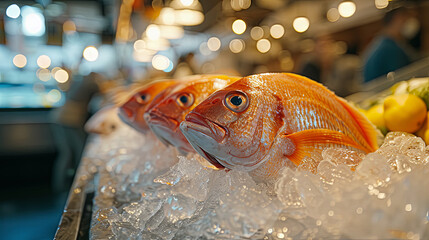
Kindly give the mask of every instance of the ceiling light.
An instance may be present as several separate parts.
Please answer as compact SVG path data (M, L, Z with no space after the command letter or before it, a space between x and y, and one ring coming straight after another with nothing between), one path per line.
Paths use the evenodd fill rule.
M256 26L252 28L250 33L251 37L253 40L257 40L261 39L264 35L264 33L263 28L259 27L260 26Z
M38 57L37 61L37 65L41 68L48 68L51 64L51 58L50 60L49 56L45 55L42 55Z
M344 1L346 2L341 2L338 7L339 14L343 17L346 18L350 17L355 13L356 9L356 4L354 2L350 1Z
M244 33L246 29L246 24L243 20L239 19L238 19L233 22L232 27L233 32L239 35Z
M16 67L21 68L25 67L27 63L27 61L26 57L22 54L17 54L13 59L13 63Z
M14 4L10 5L6 10L6 15L9 17L14 19L19 17L19 16L21 12L21 11L18 5Z
M308 30L308 29L310 25L309 19L305 17L297 17L293 22L293 27L298 33L302 33Z
M285 31L283 26L279 24L274 24L276 25L271 26L270 31L271 36L276 39L278 39L282 37L284 35Z
M88 61L92 62L97 60L99 54L97 48L96 48L93 46L89 46L84 49L83 54L84 59L86 59Z
M327 11L327 17L328 21L332 22L336 22L338 19L339 21L340 15L337 8L332 8Z
M168 57L161 55L155 55L152 59L152 65L155 69L160 70L166 70L170 65L170 61Z
M262 53L265 53L269 51L271 47L271 44L269 40L267 39L261 39L257 41L257 45L256 46L258 51Z
M209 38L207 42L207 46L210 51L217 51L219 50L221 46L221 42L219 38L215 37L210 37L212 38Z
M156 25L154 24L150 24L146 29L146 35L149 39L154 40L158 40L160 38L161 34L160 28Z
M244 50L245 46L245 42L241 39L234 39L229 43L229 47L231 51L231 52L236 53L242 52Z
M389 0L375 0L375 5L377 9L382 9L386 8L389 4Z

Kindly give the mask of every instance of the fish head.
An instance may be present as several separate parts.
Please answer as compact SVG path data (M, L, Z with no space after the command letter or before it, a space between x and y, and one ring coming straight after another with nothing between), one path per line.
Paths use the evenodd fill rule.
M145 118L151 129L160 140L167 145L172 145L178 148L182 152L194 152L194 150L185 137L179 128L180 124L188 113L211 94L215 91L226 86L231 81L214 77L201 76L201 78L193 79L185 84L180 85L173 89L168 96L163 99L145 113Z
M119 108L119 116L121 119L123 121L140 132L145 133L149 128L144 118L144 113L147 109L156 96L166 88L176 83L174 80L164 80L160 81L154 82L141 88L134 94Z
M261 165L265 157L270 150L275 140L277 132L284 124L284 113L281 102L275 94L268 91L256 81L252 78L246 77L216 92L202 102L190 112L182 123L180 127L183 133L195 150L199 153L215 166L220 169L224 168L233 169L244 171L251 171Z

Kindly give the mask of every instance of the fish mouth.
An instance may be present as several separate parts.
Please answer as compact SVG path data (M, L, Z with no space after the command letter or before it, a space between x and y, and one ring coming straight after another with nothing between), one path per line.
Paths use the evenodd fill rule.
M146 122L147 122L149 126L154 125L163 126L161 127L167 128L173 131L179 126L179 122L175 119L168 116L157 110L152 110L144 114L144 118Z
M220 163L220 161L213 155L204 150L199 144L193 135L188 132L188 131L197 132L211 139L216 140L211 137L211 135L208 135L204 132L212 132L206 127L196 123L187 121L186 120L181 123L180 128L183 134L186 138L190 144L195 150L197 152L203 157L210 163L214 166L219 169L225 169L226 167Z
M199 152L203 153L204 156L212 165L221 170L227 168L221 164L217 159L217 158L207 152L201 148L202 147L196 146L198 147L200 151Z
M134 121L135 117L134 111L130 108L124 105L119 108L119 114L118 114L121 119L121 120L130 122Z
M164 135L165 130L169 131L170 129L167 128L161 125L155 125L149 124L149 126L152 131L159 140L166 146L170 146L170 145L174 146Z
M224 127L221 125L206 118L205 118L199 114L191 112L185 118L186 122L190 123L192 129L199 131L204 134L211 137L219 143L220 143L225 139L228 134L228 130Z
M237 156L229 151L223 151L219 149L224 148L228 146L217 141L213 137L212 131L206 127L194 121L188 121L191 119L187 119L181 123L180 128L182 132L188 140L191 145L196 151L213 165L221 169L231 169L239 167L251 168L254 169L262 162L253 160L249 163L246 159L250 158L256 153L258 149L245 156ZM235 158L234 163L222 160L223 158L214 157L217 154L212 154L208 152L201 147L203 145L207 145L211 149L210 152L215 153L217 152L227 158L231 161ZM235 161L243 161L237 164Z

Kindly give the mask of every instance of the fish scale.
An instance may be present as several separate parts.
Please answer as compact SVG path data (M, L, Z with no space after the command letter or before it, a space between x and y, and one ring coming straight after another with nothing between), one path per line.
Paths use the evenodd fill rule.
M366 118L343 99L337 96L322 85L299 75L283 73L270 73L253 75L243 78L213 94L192 110L181 124L181 129L191 145L206 159L217 166L249 172L257 179L263 179L275 177L280 169L285 166L293 167L301 164L302 160L316 151L321 152L324 148L332 146L339 146L368 153L377 150L377 130ZM191 120L196 116L221 127L229 133L226 137L219 141L206 130L202 131L203 126L199 126L197 121ZM237 111L225 101L231 93L240 96L247 105L237 104Z

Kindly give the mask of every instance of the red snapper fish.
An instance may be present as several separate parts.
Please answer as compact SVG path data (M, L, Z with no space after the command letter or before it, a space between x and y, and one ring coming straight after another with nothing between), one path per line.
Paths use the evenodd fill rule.
M367 153L374 151L378 148L377 141L378 131L361 113L351 106L343 99L337 96L322 85L307 78L298 75L285 73L267 73L245 77L215 93L202 102L189 113L179 127L194 149L216 167L246 171L256 178L261 180L277 177L280 169L285 166L299 165L305 157L316 151L320 152L328 146L342 146Z
M194 152L194 150L183 135L179 128L180 123L184 120L185 116L196 106L214 92L241 78L238 77L220 76L212 75L199 75L186 78L182 83L170 89L164 94L169 94L156 103L152 103L148 111L144 114L144 118L155 135L166 145L172 145L178 148L181 153Z
M179 83L175 80L161 80L159 81L155 81L140 87L133 92L137 92L129 98L119 109L119 115L121 119L126 123L140 132L145 133L149 128L143 116L145 111L147 110L151 102L162 92L167 88Z

